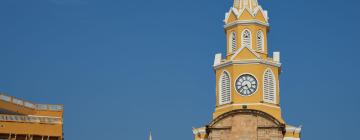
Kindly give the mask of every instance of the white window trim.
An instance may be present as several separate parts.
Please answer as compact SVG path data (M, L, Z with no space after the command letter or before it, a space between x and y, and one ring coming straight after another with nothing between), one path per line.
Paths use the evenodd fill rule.
M232 31L229 36L228 42L229 46L228 49L229 47L229 54L232 54L236 52L237 46L237 41L238 43L237 37L237 33L234 31ZM233 38L235 37L235 42L233 42ZM234 43L236 44L233 44Z
M249 37L250 41L250 46L245 46L247 47L251 49L252 49L253 44L252 39L252 34L251 30L246 28L246 29L243 30L241 36L241 44L242 48L246 47L243 45L245 40L244 41L244 37L243 36L246 31L248 31L250 35L250 39Z
M277 104L277 83L275 75L271 69L269 68L265 70L263 74L263 101L267 103L270 103ZM274 91L273 95L274 93L273 101L266 99L265 98L265 85L266 87L265 82L265 76L268 71L271 71L269 72L273 75L272 76L274 82L273 89L274 87ZM269 94L271 94L270 92Z
M220 76L218 83L218 87L219 87L218 91L219 95L218 93L219 98L218 96L218 101L219 105L223 105L230 104L232 100L231 89L232 89L231 82L231 76L228 71L225 70L225 72L224 70ZM229 97L229 101L225 102L222 101L222 79L224 74L227 74L229 78L229 95L230 93Z
M256 34L256 47L257 51L261 52L265 52L265 36L263 31L261 30L259 30ZM261 41L261 50L257 49L259 48L258 44L259 44L258 34L261 33L261 38L262 36Z

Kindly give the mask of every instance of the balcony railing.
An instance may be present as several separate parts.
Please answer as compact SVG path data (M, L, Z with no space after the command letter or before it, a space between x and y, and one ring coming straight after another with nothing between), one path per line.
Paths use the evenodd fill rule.
M62 124L62 120L61 118L47 117L28 116L12 115L0 115L0 121L13 122L30 123L35 123L52 124Z
M26 101L10 96L4 95L5 94L0 94L0 100L15 104L29 108L39 110L44 110L57 111L61 111L63 110L63 106L62 105L58 105L42 104L36 104Z

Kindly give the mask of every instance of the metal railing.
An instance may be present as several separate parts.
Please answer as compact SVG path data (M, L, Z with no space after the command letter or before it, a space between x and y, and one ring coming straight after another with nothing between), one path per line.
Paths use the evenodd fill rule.
M19 105L29 108L39 110L43 110L58 111L62 111L63 109L63 105L58 105L42 104L36 104L26 101L10 96L4 95L5 94L0 94L0 100L8 102Z
M62 120L61 118L49 117L45 117L29 116L12 115L0 115L0 121L15 122L32 123L36 123L53 124L62 124Z

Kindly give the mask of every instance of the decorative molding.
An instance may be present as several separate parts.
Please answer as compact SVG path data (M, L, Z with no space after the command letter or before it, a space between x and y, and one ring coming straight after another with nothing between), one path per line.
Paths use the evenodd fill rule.
M234 111L227 112L217 117L211 121L208 125L210 128L218 122L223 119L229 117L227 116L232 116L234 115L243 113L254 114L260 115L268 119L273 121L276 124L283 129L286 127L284 123L279 120L278 120L273 116L265 112L259 110L245 109L238 109L236 110L232 110Z
M253 54L259 59L261 59L259 54L257 53L252 49L248 47L246 47L242 46L241 48L237 50L231 58L231 60L234 60L237 55L244 49L246 48L250 50L249 51ZM250 47L252 46L251 42L250 44ZM250 39L252 39L251 37Z
M263 105L269 107L276 108L280 108L280 107L276 105L272 105L263 103L246 103L242 104L234 104L226 105L219 107L215 109L216 111L221 109L229 107L240 106L240 107L245 105L249 105L247 106L252 105Z
M222 54L221 53L217 53L215 56L214 63L214 65L218 65L221 64Z
M224 27L226 29L233 26L244 24L255 24L269 27L270 26L269 23L265 23L261 21L257 20L236 20L236 21L229 23L225 24Z
M276 67L281 67L281 63L272 62L267 60L259 59L252 59L250 60L232 60L224 62L218 65L215 65L213 66L215 70L221 68L231 65L238 64L263 64Z
M242 12L247 11L252 15L250 16L256 17L259 12L261 12L262 13L264 17L266 22L265 23L261 21L257 20L255 21L259 21L260 24L265 26L269 26L268 21L269 20L268 13L265 9L264 11L261 6L257 6L254 10L252 10L246 7L247 8L237 9L235 7L231 7L229 11L225 14L225 18L224 21L228 26L228 23L227 22L231 14L231 13L235 13L234 14L239 21L248 21L246 20L240 20L239 17L244 13ZM252 19L251 21L253 21Z
M300 138L287 137L285 137L284 140L300 140Z
M206 134L207 132L206 131L206 127L202 127L200 128L193 128L193 134L197 135L200 134Z
M302 128L300 127L296 127L288 125L286 127L286 132L299 133L301 132Z
M261 6L259 6L255 8L254 12L254 16L258 16L257 15L260 11L263 15L267 23L269 19L268 15L268 11L263 9Z

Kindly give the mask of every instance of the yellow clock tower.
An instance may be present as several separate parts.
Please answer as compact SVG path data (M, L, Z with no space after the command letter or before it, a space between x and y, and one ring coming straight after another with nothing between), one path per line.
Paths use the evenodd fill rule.
M281 115L279 87L279 76L281 72L280 52L273 52L272 57L269 57L267 35L269 28L268 15L267 11L262 9L257 0L234 0L233 5L226 14L224 20L225 24L224 27L227 39L227 51L226 55L216 54L214 62L214 68L216 76L216 106L212 121L204 127L192 129L195 136L195 140L203 140L207 139L212 140L300 140L301 128L286 124Z

